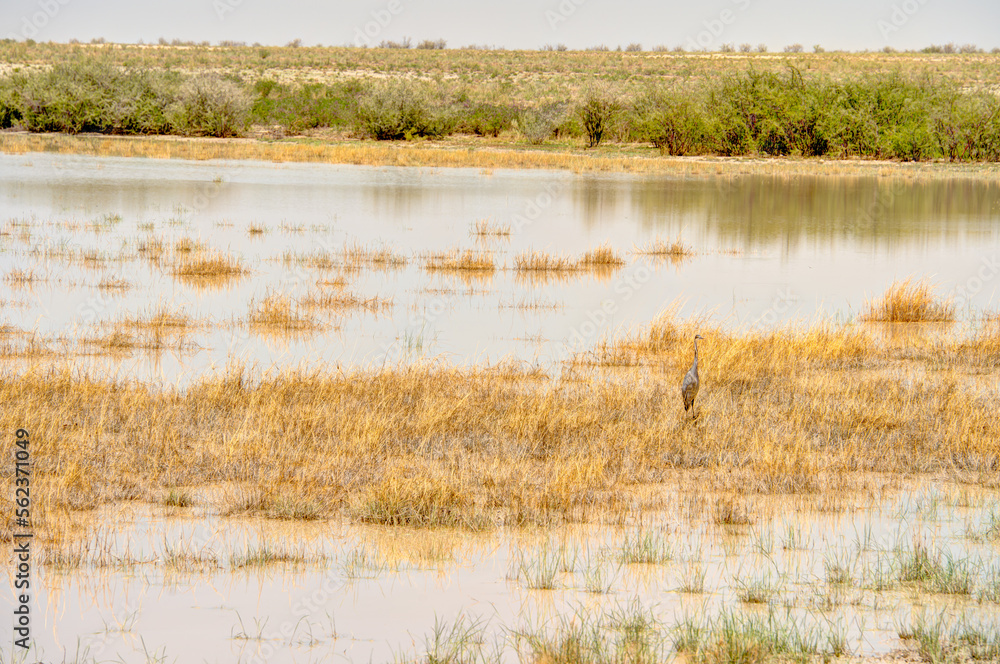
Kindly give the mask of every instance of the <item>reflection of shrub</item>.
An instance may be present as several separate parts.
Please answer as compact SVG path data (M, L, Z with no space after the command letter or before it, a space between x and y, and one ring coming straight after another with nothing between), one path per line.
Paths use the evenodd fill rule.
M360 98L356 114L356 129L359 134L379 140L395 140L422 137L442 137L454 132L456 119L450 110L437 102L427 87L410 81L395 81L374 86Z
M250 107L250 98L242 87L231 81L215 75L203 75L188 80L181 86L176 99L167 109L167 116L175 132L188 135L224 137L239 136L247 129Z

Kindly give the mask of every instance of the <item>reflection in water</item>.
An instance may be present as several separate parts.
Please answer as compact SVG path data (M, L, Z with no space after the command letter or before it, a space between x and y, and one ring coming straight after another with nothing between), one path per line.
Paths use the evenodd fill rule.
M733 327L769 326L821 317L848 320L898 278L927 275L961 302L959 318L995 306L1000 262L1000 184L967 180L933 181L826 176L693 178L457 169L422 169L100 158L34 154L0 157L0 273L11 287L1 299L0 324L56 343L107 329L108 324L160 306L206 323L190 339L200 349L191 357L161 352L128 354L126 360L91 357L95 368L148 381L183 383L232 363L277 367L329 364L364 366L431 356L459 363L519 360L549 368L612 333L646 324L676 302L678 316L704 315ZM320 326L282 344L246 324L254 303L276 292L299 304L319 287L341 288L348 299L392 301L384 310L318 310ZM619 270L526 275L514 269L516 257L530 250L574 258L605 244L627 261ZM180 249L227 257L248 271L243 277L208 283L175 274ZM489 251L497 269L492 273L427 271L423 266L430 254L469 249ZM636 252L658 239L692 247L693 255L665 261ZM381 249L406 260L387 269L354 258ZM472 233L483 219L512 233L485 239ZM555 302L557 306L518 306L530 302Z
M742 176L703 180L663 182L637 181L631 185L631 203L643 224L651 229L679 229L690 223L706 227L720 244L736 246L746 250L776 248L789 254L806 247L851 242L871 250L890 251L908 244L955 243L966 239L991 241L996 238L992 226L981 222L1000 219L1000 183L963 180L924 181L892 178L808 176ZM580 207L587 211L590 194L580 193Z

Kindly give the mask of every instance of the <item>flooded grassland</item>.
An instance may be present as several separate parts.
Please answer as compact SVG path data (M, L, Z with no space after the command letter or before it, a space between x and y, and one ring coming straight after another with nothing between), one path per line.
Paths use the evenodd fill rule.
M1000 424L996 424L1000 321L995 315L1000 187L989 180L811 176L638 176L96 158L29 154L0 157L0 419L4 432L26 427L33 438L33 526L40 555L34 649L28 659L0 644L0 661L388 661L848 661L902 656L937 661L1000 660ZM692 411L684 412L679 389L698 333L701 388ZM11 539L14 512L6 502L0 536Z

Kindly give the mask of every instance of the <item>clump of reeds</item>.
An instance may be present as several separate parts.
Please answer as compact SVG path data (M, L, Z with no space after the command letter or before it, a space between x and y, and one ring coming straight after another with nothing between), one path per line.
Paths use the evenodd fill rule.
M426 271L437 272L457 271L487 273L492 274L497 267L491 252L468 249L464 250L456 250L446 252L431 254L425 257L423 267Z
M162 258L166 250L164 242L159 238L150 238L139 243L137 249L138 254L144 258L149 262L153 264L158 264Z
M22 288L29 287L33 284L43 280L35 271L28 269L14 269L6 276L5 280L13 286Z
M283 255L282 260L285 265L298 265L320 270L330 270L337 267L338 263L332 252L324 250L320 250L313 253L307 254L299 254L289 251Z
M386 270L403 268L407 263L407 257L393 252L389 247L367 247L359 243L353 243L344 247L341 253L343 263L346 268L355 269L363 267Z
M186 237L179 240L174 243L174 251L178 254L189 254L193 252L203 250L204 246L202 242Z
M98 284L98 288L102 290L117 291L124 291L130 289L133 285L127 280L121 277L109 276L105 276Z
M200 284L226 281L247 274L249 271L237 257L220 253L210 253L208 254L193 254L180 257L173 265L172 272L175 276L196 284Z
M514 269L519 272L549 272L576 271L580 269L579 262L570 257L562 255L556 255L540 251L528 251L517 255L514 260Z
M339 289L334 291L315 291L308 294L300 301L302 305L309 308L318 308L338 312L357 309L362 309L374 312L384 311L392 308L392 300L376 296L368 298L345 292Z
M598 248L586 251L578 264L583 268L601 270L619 268L625 264L625 260L609 245L603 245Z
M693 249L689 246L683 243L679 237L672 242L665 241L658 237L653 240L643 245L635 247L634 252L639 255L644 255L656 257L672 257L676 258L688 256L694 253Z
M474 222L470 231L471 235L481 237L509 237L511 234L511 225L496 223L488 219L481 219Z
M272 331L288 333L298 333L318 329L322 327L316 319L303 313L300 307L286 295L278 293L269 293L260 301L251 300L248 320L250 328L260 331Z
M910 277L902 281L894 282L882 297L876 300L866 302L867 309L862 316L862 320L882 322L949 322L955 320L955 304L950 300L941 300L935 297L933 287L926 279L916 280Z
M122 326L136 330L144 330L151 331L157 334L187 332L197 323L189 315L181 311L174 311L162 305L147 313L137 315L133 317L127 316L120 322Z

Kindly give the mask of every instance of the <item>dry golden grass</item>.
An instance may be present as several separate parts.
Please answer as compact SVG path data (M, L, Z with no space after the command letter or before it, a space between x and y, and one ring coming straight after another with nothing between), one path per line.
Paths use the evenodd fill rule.
M6 275L5 279L12 287L19 288L29 288L34 284L44 280L39 274L32 270L19 269L15 269Z
M424 258L423 269L432 272L473 272L491 274L497 269L492 252L468 249L464 250L455 249L445 252L430 254Z
M166 251L166 247L163 241L159 238L150 238L139 243L137 247L137 253L142 257L152 264L159 264L163 257Z
M359 243L345 245L341 253L341 257L344 267L350 269L356 269L362 267L385 270L404 268L408 262L406 257L393 251L386 247L368 247Z
M186 314L162 306L149 312L140 313L134 316L126 316L105 326L109 331L102 334L87 335L82 338L81 343L84 347L96 348L109 353L126 353L136 350L157 351L167 349L183 351L195 348L194 344L184 336L192 331L199 324Z
M152 331L158 334L181 333L190 331L199 324L188 315L179 311L174 311L162 305L146 313L141 313L134 317L125 317L120 324L131 329Z
M665 241L661 238L657 238L650 242L644 245L635 247L634 252L639 255L643 255L666 258L671 257L683 257L692 255L694 252L691 247L683 243L679 237L672 242Z
M911 277L904 280L893 283L883 296L877 300L865 302L867 308L862 316L862 320L897 323L924 322L949 322L955 320L955 305L949 300L942 301L935 297L933 286L925 279L915 280Z
M102 290L117 291L122 291L129 290L132 286L131 282L121 277L111 276L105 276L98 284L98 288Z
M334 291L313 291L306 295L301 301L302 306L309 308L322 309L338 313L343 313L347 311L361 309L373 312L380 312L392 309L392 300L375 296L368 299L351 293L343 292L339 287Z
M580 269L579 261L567 256L551 254L547 252L537 251L528 251L517 255L514 260L514 269L518 272L561 272L576 271Z
M176 486L229 485L253 498L224 504L224 509L288 518L340 515L380 523L473 528L580 520L620 521L630 514L640 493L650 510L672 493L656 485L681 481L732 494L792 493L836 495L880 478L931 474L985 487L1000 488L1000 423L996 391L980 389L973 378L997 375L1000 329L986 325L967 339L946 338L934 347L882 345L863 327L825 324L765 332L734 332L700 323L666 318L605 345L603 350L631 357L634 368L574 367L556 379L510 366L459 368L442 365L254 376L238 369L197 382L182 391L93 378L68 370L0 374L0 427L10 430L23 425L23 413L31 413L38 509L51 515ZM691 338L697 330L706 339L700 346L702 387L694 421L683 410L678 385L691 360ZM265 318L289 329L298 326L286 300L277 300ZM715 514L720 523L739 520L739 509ZM0 441L0 454L11 454L12 437Z
M585 269L603 270L619 268L625 264L625 260L608 245L603 245L598 248L586 251L580 260L579 265Z
M182 254L175 261L172 268L173 275L187 284L198 286L213 286L222 285L232 280L245 275L250 271L243 266L240 258L220 253L196 253L188 255Z
M511 226L508 224L503 224L491 221L490 219L481 219L474 222L470 231L471 235L479 237L504 237L506 238L511 236Z
M288 251L283 255L282 260L285 265L297 265L314 269L323 270L331 270L340 267L340 264L332 252L324 250L319 250L313 253L299 253Z
M175 242L174 247L175 254L189 254L196 251L203 251L205 248L201 242L193 239L185 237Z
M318 320L302 311L302 307L293 301L286 295L278 293L269 293L259 302L251 300L248 321L250 329L259 332L293 334L318 330L323 327Z
M582 172L664 173L697 177L751 174L785 176L802 175L846 175L932 179L951 179L1000 180L1000 169L994 164L963 164L905 163L852 160L753 159L742 158L660 157L651 147L626 154L596 155L583 149L567 148L563 151L504 145L472 150L461 140L446 142L427 141L389 144L336 139L329 142L279 142L242 139L197 139L170 137L136 137L9 133L0 133L0 152L15 154L46 152L102 156L205 160L218 159L430 167L543 169Z

